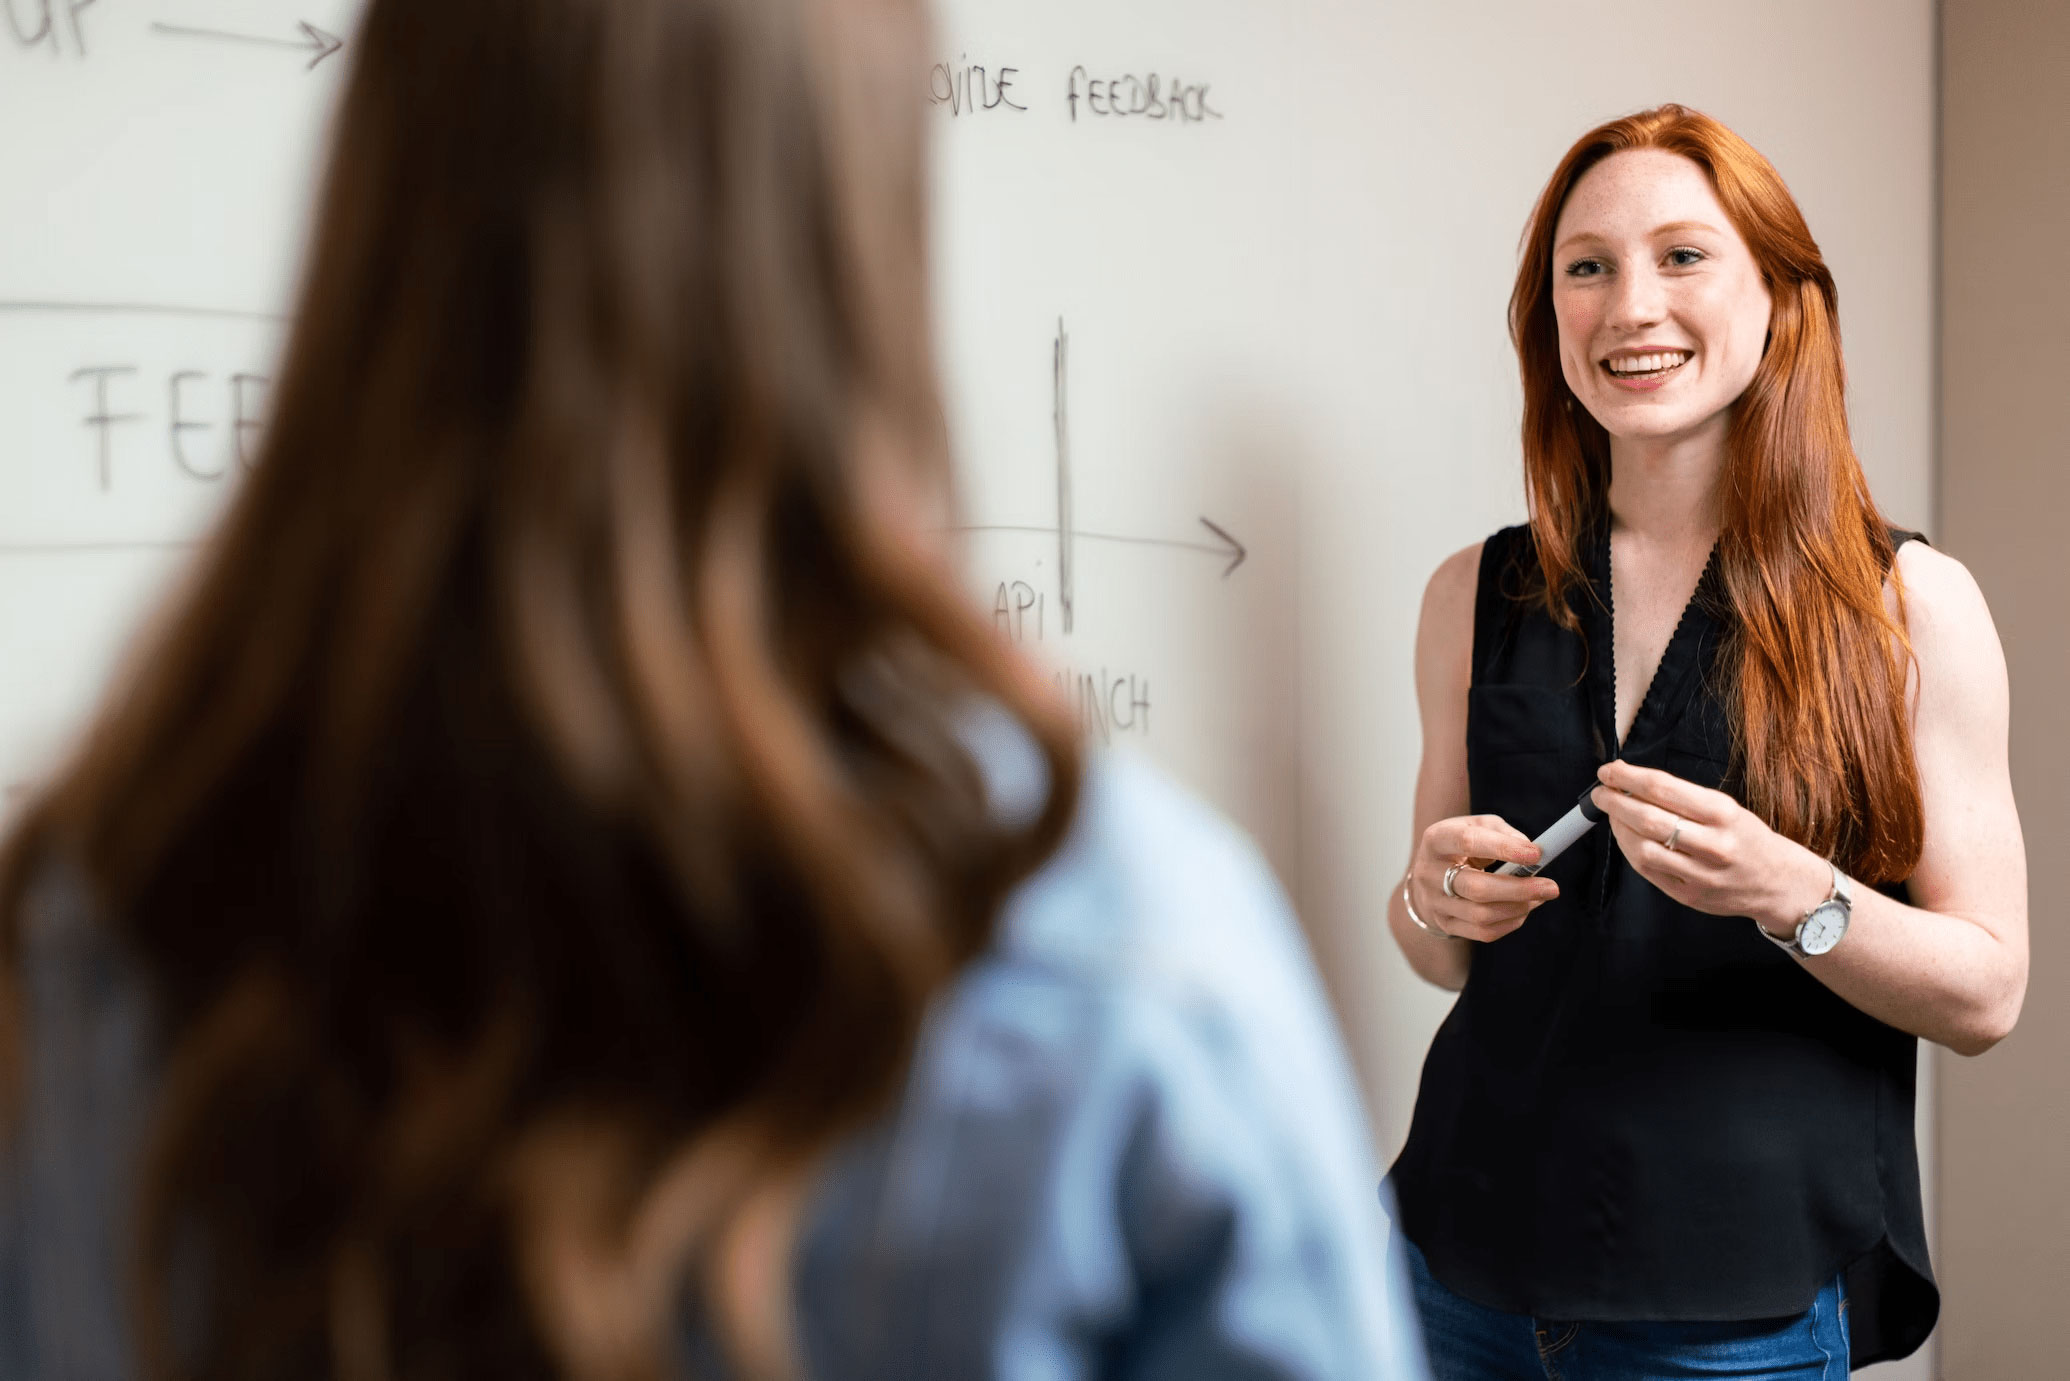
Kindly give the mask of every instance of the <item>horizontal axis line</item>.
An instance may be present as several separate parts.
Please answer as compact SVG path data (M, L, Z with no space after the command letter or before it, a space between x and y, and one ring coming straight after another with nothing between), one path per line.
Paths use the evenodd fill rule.
M12 556L122 553L141 551L186 550L199 546L199 542L192 540L127 540L129 541L18 543L0 541L0 558Z
M158 303L91 302L48 300L0 300L0 313L46 314L157 315L193 318L228 319L285 325L289 318L280 314L222 308L199 307Z
M1169 547L1198 551L1219 555L1228 554L1224 548L1210 544L1179 539L1152 538L1074 530L1072 536L1077 539L1113 542L1135 545ZM1041 535L1053 535L1059 530L1053 525L976 524L959 526L956 530L968 532L1005 532Z

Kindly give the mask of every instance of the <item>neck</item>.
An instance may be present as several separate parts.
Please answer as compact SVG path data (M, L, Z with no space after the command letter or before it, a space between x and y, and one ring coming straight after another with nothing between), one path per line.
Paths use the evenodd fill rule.
M1728 420L1721 416L1700 432L1669 438L1610 438L1611 472L1609 503L1613 529L1637 538L1648 545L1691 545L1708 551L1722 526L1722 483L1727 461L1725 437Z

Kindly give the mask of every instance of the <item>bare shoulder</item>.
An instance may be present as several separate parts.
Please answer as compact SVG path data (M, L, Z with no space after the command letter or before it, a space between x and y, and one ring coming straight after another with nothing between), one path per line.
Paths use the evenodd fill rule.
M1455 690L1462 698L1471 677L1474 614L1482 543L1476 543L1447 557L1432 575L1425 589L1416 642L1416 674L1419 693L1428 709L1434 699L1448 699Z
M1479 566L1484 543L1477 542L1456 552L1440 563L1427 584L1423 602L1423 620L1428 625L1434 618L1446 621L1462 620L1470 627L1477 589Z
M1902 585L1905 623L1918 655L1926 658L1944 650L1971 653L1986 645L1996 651L1998 640L1988 606L1973 576L1959 560L1921 542L1909 542L1897 552L1895 572Z
M2003 714L2007 693L2007 675L2002 647L1984 595L1971 573L1960 561L1921 542L1909 542L1897 554L1895 573L1902 585L1904 621L1913 652L1919 707L1933 720L1950 711L1963 721L1979 713L1992 724Z

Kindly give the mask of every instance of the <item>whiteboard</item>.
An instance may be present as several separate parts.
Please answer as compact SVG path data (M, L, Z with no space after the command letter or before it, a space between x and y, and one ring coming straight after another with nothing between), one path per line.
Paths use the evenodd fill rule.
M1649 16L1595 0L1372 4L1343 0L945 0L926 82L934 103L939 346L962 473L972 596L1058 677L1094 741L1153 757L1252 831L1299 904L1363 1076L1380 1153L1400 1145L1424 1048L1449 999L1414 981L1384 933L1385 904L1405 861L1417 732L1409 652L1421 587L1442 556L1521 516L1515 370L1502 323L1518 235L1534 196L1568 142L1599 119L1671 98L1710 110L1762 147L1790 181L1839 279L1856 436L1880 500L1897 520L1930 529L1934 85L1931 0L1746 0L1726 11ZM0 514L0 785L33 780L94 702L124 641L235 483L281 339L322 124L350 46L352 0L0 0Z

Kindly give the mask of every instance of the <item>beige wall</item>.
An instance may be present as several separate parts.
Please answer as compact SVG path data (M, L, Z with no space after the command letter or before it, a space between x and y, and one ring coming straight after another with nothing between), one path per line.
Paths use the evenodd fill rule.
M2070 142L2070 7L2061 0L1944 0L1942 11L1941 399L1939 541L1973 570L1988 598L2006 649L2012 685L2014 778L2031 865L2033 964L2025 1012L2013 1036L1980 1061L1941 1055L1940 1262L1945 1298L1940 1357L1948 1381L2012 1381L2070 1374L2060 1337L2063 1287L2070 1282L2070 967L2060 843L2070 830L2070 646L2065 620L2070 574L2063 552L2070 499Z

